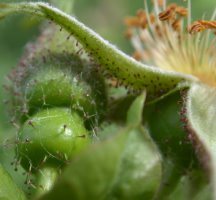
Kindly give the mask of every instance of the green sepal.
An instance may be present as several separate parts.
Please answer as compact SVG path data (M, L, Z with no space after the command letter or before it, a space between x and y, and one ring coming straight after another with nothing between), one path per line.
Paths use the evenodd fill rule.
M184 124L182 121L183 117L181 113L183 101L181 96L183 92L176 91L165 97L159 101L145 106L144 113L144 122L146 129L147 127L151 136L158 146L160 150L163 157L163 176L160 188L156 197L156 199L167 199L170 193L172 193L175 188L184 174L192 168L199 168L199 165L195 155L193 147L191 143L187 138L187 134L184 128Z
M161 150L165 158L170 156L178 166L183 169L187 168L190 164L191 160L195 159L195 155L194 155L192 146L190 142L187 138L187 134L184 128L184 123L181 121L183 117L181 113L182 105L182 98L180 93L178 91L166 97L160 101L154 104L148 105L145 106L144 115L144 123L148 128L153 139L157 143Z
M128 111L127 118L127 124L130 125L138 126L141 125L142 122L143 110L146 97L146 91L143 91L141 95L136 98L133 102Z
M112 76L117 78L124 84L129 86L135 90L143 90L145 87L147 91L149 99L153 99L165 94L177 86L177 84L183 81L196 81L197 79L191 76L172 72L165 71L158 68L147 66L143 64L136 61L122 52L112 45L106 41L96 33L77 20L73 17L68 15L61 11L45 3L38 2L40 3L28 3L10 4L6 4L2 7L0 12L0 16L4 17L12 13L20 12L21 13L29 13L38 16L44 17L53 21L62 27L66 30L82 44L85 50L89 52L89 53L100 66L101 69L104 70Z

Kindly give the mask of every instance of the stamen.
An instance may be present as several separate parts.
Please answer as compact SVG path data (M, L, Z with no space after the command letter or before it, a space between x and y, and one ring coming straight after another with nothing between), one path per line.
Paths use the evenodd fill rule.
M192 34L203 31L204 29L205 31L205 27L197 21L195 22L188 28L188 32L191 34Z
M126 17L124 21L125 24L130 27L130 26L133 27L139 27L140 25L140 21L138 17L136 16L134 17Z
M184 17L188 15L188 12L186 8L180 7L176 7L176 13L179 14L179 15Z
M216 21L215 21L199 20L197 21L196 21L188 28L188 32L191 34L198 33L196 32L201 32L208 29L215 29L216 31Z
M176 19L172 24L172 28L176 31L180 31L181 29L181 24L179 19Z
M132 56L133 58L139 61L142 60L142 52L138 51L135 51Z
M146 18L146 13L143 9L139 9L136 14L138 18Z
M151 13L149 16L150 22L152 25L155 21L155 15Z
M145 27L146 29L148 22L147 24L147 19L146 14L144 10L141 9L137 11L137 16L139 20L139 23L140 27L144 29Z
M212 21L200 20L199 22L204 26L205 26L206 29L215 29L216 31L216 21Z
M159 18L161 21L174 20L176 19L176 15L177 13L180 17L184 17L188 15L188 13L187 9L176 5L177 4L170 4L165 11L164 11L160 13L159 14Z
M162 21L166 21L172 19L173 19L175 12L175 8L177 8L173 5L171 6L170 6L164 11L160 13L159 14L159 19Z
M191 37L184 29L184 19L187 19L188 32L192 34L203 31L211 28L216 36L216 23L215 19L216 15L216 11L211 20L199 20L191 24L190 9L190 1L188 1L188 7L187 9L176 4L171 4L166 7L166 0L152 0L154 3L154 9L151 14L148 10L147 0L145 0L145 10L138 10L138 11L135 17L126 18L125 22L128 27L125 36L130 39L135 49L133 56L136 60L158 66L164 69L177 71L194 75L202 81L210 86L216 87L216 74L215 65L216 67L215 45L216 37L210 40L209 33L203 35L199 35L195 38Z
M166 29L162 30L162 27L157 24L155 27L155 31L156 35L160 38L162 38L163 34L164 32L165 34L165 30Z
M131 29L129 27L125 32L124 34L127 39L131 39L133 35L133 33Z

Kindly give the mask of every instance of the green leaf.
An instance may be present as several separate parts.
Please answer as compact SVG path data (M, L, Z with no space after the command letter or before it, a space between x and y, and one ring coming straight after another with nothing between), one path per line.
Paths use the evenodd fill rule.
M154 98L166 93L173 88L175 88L178 83L186 80L191 81L197 80L195 78L190 76L177 73L164 71L158 68L150 67L136 61L119 50L114 46L110 44L101 37L96 33L74 18L64 13L56 8L54 8L45 3L38 2L40 3L31 3L9 4L0 4L0 16L4 17L12 13L20 12L23 13L29 13L38 16L44 17L53 21L57 24L64 28L80 42L83 46L95 60L99 63L100 67L112 76L116 77L123 83L130 86L132 89L139 90L147 89L149 99L150 98Z
M216 146L216 125L215 121L216 111L216 90L203 85L194 84L188 92L188 96L186 102L186 115L188 119L187 127L188 131L188 136L193 144L198 157L208 176L211 182L212 196L213 199L216 199L216 150L215 152Z
M0 166L0 177L1 181L0 182L0 199L9 200L14 200L12 199L21 200L25 200L26 198L24 194L17 186L12 179L1 165Z

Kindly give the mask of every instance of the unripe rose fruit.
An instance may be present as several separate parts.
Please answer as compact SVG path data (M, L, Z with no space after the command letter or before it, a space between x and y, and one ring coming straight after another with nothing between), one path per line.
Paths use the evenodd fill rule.
M83 124L82 119L76 112L71 111L71 109L65 108L53 108L39 112L25 122L19 133L18 154L21 159L21 163L24 168L28 169L31 165L36 168L44 163L51 165L63 164L69 160L75 155L85 148L90 142L90 138L88 133Z

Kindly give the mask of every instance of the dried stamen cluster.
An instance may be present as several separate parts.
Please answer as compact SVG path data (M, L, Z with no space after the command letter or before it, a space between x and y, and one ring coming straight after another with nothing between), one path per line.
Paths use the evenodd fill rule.
M190 22L190 0L188 3L188 9L173 3L166 6L166 1L154 0L153 10L150 13L147 5L147 1L145 1L145 10L138 10L136 16L126 18L125 23L127 27L126 36L132 43L135 49L133 56L135 59L145 63L149 63L164 69L195 75L197 77L203 82L211 86L216 86L216 72L215 68L216 64L216 57L215 55L216 49L214 44L216 39L214 35L212 39L207 31L201 35L199 34L194 35L194 33L200 32L209 29L216 30L216 21L214 20L215 16L213 15L211 21L201 20L196 21L189 26ZM184 24L186 20L187 24L185 26Z

